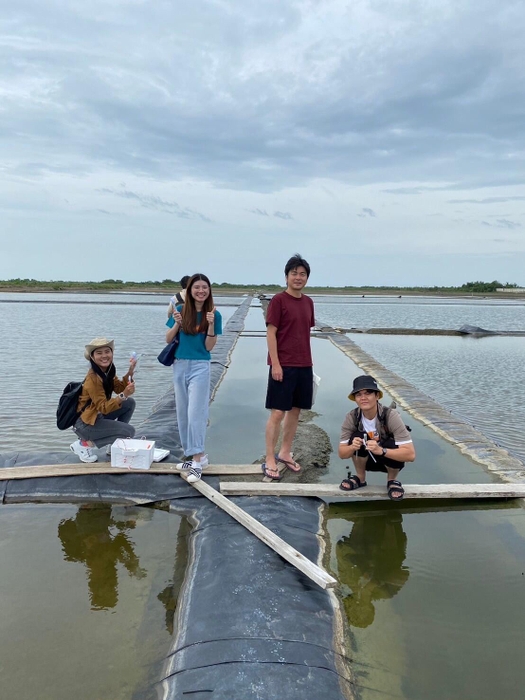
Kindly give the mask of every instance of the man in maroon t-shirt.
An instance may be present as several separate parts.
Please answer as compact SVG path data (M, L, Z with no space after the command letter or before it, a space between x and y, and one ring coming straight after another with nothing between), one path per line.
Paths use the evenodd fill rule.
M271 479L281 480L277 462L283 464L295 473L301 470L300 465L294 460L291 452L301 409L310 409L312 405L313 381L312 357L310 343L310 330L315 324L313 303L311 298L301 293L310 275L310 266L298 253L286 263L285 270L287 289L273 297L268 307L266 316L269 372L266 402L266 408L271 410L266 429L266 461L262 466L264 474ZM277 455L275 451L283 419L283 436L281 448Z

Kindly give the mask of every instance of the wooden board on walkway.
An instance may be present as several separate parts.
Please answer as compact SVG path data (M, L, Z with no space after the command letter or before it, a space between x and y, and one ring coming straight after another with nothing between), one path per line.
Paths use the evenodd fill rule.
M202 480L190 484L199 492L221 508L263 542L271 548L283 558L294 566L324 589L331 588L337 586L337 581L320 567L316 565L257 520Z
M366 500L388 499L386 486L368 486L349 492L340 490L338 484L320 484L241 482L222 482L220 486L221 493L226 495L261 496L306 496L326 498L346 498ZM487 484L404 484L405 494L404 499L491 498L525 498L525 483L489 483Z
M88 464L64 464L33 466L12 467L0 468L0 480L39 478L61 476L72 476L92 474L120 474L124 473L167 474L179 474L174 463L155 463L147 470L142 470L122 468L112 468L109 462ZM204 470L205 476L238 475L261 475L261 468L259 464L241 465L210 465Z

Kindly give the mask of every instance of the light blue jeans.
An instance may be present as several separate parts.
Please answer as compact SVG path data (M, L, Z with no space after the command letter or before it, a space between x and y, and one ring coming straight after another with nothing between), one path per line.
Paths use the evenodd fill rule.
M178 359L173 363L173 378L176 402L176 411L179 431L182 447L186 456L191 456L205 452L205 438L208 420L210 392L210 362L206 360L192 360Z

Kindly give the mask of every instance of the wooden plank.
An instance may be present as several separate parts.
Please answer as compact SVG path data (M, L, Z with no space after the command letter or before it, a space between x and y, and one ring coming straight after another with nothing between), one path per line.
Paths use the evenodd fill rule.
M364 500L389 499L385 486L368 486L352 491L340 491L338 484L312 484L245 482L222 482L220 486L221 493L227 495L260 496L304 496L328 498L346 498ZM490 483L488 484L404 484L405 494L404 499L421 499L425 498L434 499L461 498L516 498L525 497L525 483Z
M124 473L167 474L180 474L175 468L175 463L155 463L147 470L129 470L125 468L114 468L108 463L78 464L64 464L33 466L12 467L0 468L0 480L39 478L61 476L74 476L90 474L120 474ZM261 475L261 469L259 464L250 464L248 465L210 465L204 470L205 475Z
M261 523L202 480L190 484L199 492L221 508L277 553L324 589L332 588L337 585L337 581L320 567L309 560ZM187 476L181 475L185 480Z

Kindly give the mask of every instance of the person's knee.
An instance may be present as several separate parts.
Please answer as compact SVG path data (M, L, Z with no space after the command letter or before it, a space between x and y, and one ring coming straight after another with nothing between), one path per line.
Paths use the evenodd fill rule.
M129 396L126 400L125 405L129 412L133 413L136 407L136 402L134 398L130 397Z
M275 425L280 425L280 424L283 420L286 413L287 412L279 410L277 409L272 409L268 420L269 423Z

